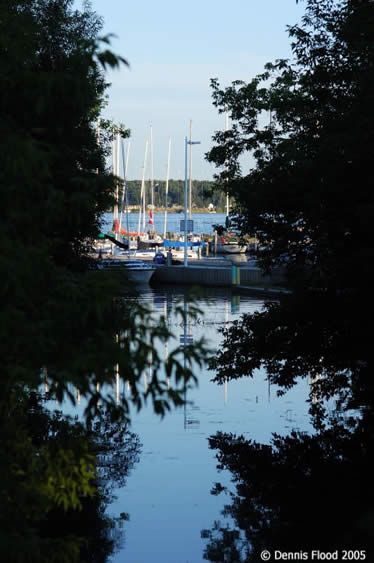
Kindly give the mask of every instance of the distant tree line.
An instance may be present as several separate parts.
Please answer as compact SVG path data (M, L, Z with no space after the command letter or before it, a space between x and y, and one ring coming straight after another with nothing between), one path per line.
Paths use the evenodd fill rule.
M211 202L220 211L224 211L225 207L225 194L215 189L216 184L212 181L202 180L194 180L192 183L192 206L198 208L206 208ZM168 207L179 206L184 206L184 180L176 180L170 179L168 187ZM141 180L133 180L127 182L128 190L128 201L129 205L138 205L140 201ZM157 207L165 207L165 180L154 180L154 205ZM146 200L147 204L151 202L151 190L150 181L146 181Z

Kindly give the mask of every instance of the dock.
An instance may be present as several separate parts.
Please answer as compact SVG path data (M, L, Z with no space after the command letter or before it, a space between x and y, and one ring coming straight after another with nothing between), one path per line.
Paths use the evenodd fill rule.
M191 260L188 266L180 265L156 265L156 270L152 279L152 285L163 284L193 285L215 287L230 287L241 292L249 292L256 291L278 293L283 293L288 291L284 287L285 281L283 273L280 270L274 271L270 274L264 274L262 270L255 265L245 262L233 263L231 260L223 258L208 258L210 259Z

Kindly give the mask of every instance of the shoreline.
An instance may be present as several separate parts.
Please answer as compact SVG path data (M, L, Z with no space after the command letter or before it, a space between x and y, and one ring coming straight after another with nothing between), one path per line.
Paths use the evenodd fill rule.
M225 210L219 210L211 211L207 208L195 208L192 210L192 214L209 214L214 215L225 214ZM184 207L180 206L172 207L166 209L167 213L177 213L184 214ZM152 213L165 213L165 208L159 207L155 207ZM128 209L131 214L133 212L138 213L139 211L139 206L133 206ZM124 209L124 214L126 211Z

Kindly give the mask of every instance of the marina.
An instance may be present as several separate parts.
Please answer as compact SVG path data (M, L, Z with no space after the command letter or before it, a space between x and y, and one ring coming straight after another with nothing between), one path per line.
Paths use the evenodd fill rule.
M192 145L198 145L201 141L192 141L192 121L190 121L190 139L185 138L184 212L179 218L172 218L168 212L168 193L171 147L171 138L168 144L168 161L164 197L164 211L156 222L155 203L155 188L160 185L154 181L152 124L145 144L144 159L139 196L139 204L136 214L130 213L129 204L129 188L127 182L127 175L131 142L129 141L126 148L124 142L119 133L113 134L112 145L112 172L123 184L120 193L120 184L116 185L113 213L102 218L100 240L93 244L93 252L101 258L106 251L108 260L115 257L119 247L135 254L141 251L155 251L160 259L159 263L166 262L166 254L161 259L161 252L168 253L167 265L177 264L176 260L183 255L183 265L187 266L189 256L200 259L202 255L208 256L212 253L216 255L222 254L237 255L256 250L257 242L253 239L250 247L248 235L246 240L235 231L234 218L230 216L230 197L226 193L226 213L218 217L213 203L208 204L208 214L199 217L200 225L195 225L196 213L192 214ZM149 152L150 158L150 176L148 190L146 184L146 172ZM104 243L107 239L112 243L109 254ZM228 118L226 114L226 130L228 127ZM189 174L187 178L187 167L189 161ZM193 280L199 278L196 271ZM187 152L189 146L189 159ZM204 284L204 276L201 283ZM173 278L175 284L177 278ZM208 217L213 214L214 218Z
M207 258L195 257L190 258L187 266L183 265L182 260L175 260L176 264L159 264L155 262L156 254L145 252L137 254L133 254L133 259L124 253L113 258L105 258L99 261L97 268L111 270L122 267L129 280L146 283L150 283L154 286L169 284L216 287L230 287L234 289L249 290L264 290L279 291L284 290L285 282L284 276L280 270L274 271L270 274L266 274L257 266L255 261L250 262L223 257L218 258L214 257ZM141 277L139 272L149 272L149 275ZM139 274L134 276L135 271Z
M107 260L121 260L124 266L130 259L132 264L139 260L139 264L154 263L154 271L149 281L153 285L173 284L207 286L212 287L230 287L269 290L273 287L276 292L286 284L281 270L277 270L265 275L258 266L253 255L245 254L241 251L223 254L211 252L203 242L204 234L211 236L216 225L224 225L226 218L226 214L216 214L213 219L211 214L194 214L195 234L188 243L186 260L184 248L184 241L160 240L159 244L147 249L143 248L127 251L116 248L115 244L111 244L107 241L102 241L99 252L103 252L103 256L110 256ZM171 228L177 229L180 218L180 214L172 214L169 218ZM157 227L161 229L164 219L163 214L153 214L156 231ZM103 218L102 230L109 229L112 218L111 214L106 214ZM135 212L129 218L129 229L135 228L139 218Z

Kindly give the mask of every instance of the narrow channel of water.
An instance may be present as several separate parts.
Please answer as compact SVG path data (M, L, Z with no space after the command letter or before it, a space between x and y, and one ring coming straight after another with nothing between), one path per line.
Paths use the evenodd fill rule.
M235 433L268 444L273 432L285 435L293 429L310 430L306 401L309 385L305 380L283 397L277 397L277 389L269 386L263 372L259 371L253 379L246 378L220 386L210 381L214 374L205 369L198 373L199 386L188 393L188 407L174 410L161 421L149 407L133 415L131 430L139 436L142 447L139 463L135 465L124 488L116 491L117 499L111 507L112 514L129 513L130 520L125 525L123 548L111 559L113 563L127 562L136 563L198 563L203 561L203 552L206 541L200 537L201 530L209 528L219 517L224 504L222 496L213 496L209 492L217 481L229 485L231 475L217 472L215 454L208 447L208 438L218 431ZM184 330L195 341L204 335L213 349L217 349L222 338L217 329L239 318L241 314L258 310L263 306L263 300L257 297L232 295L230 290L218 289L208 291L206 300L198 302L203 313L197 321L187 323L186 327L175 316L175 302L185 297L182 288L154 289L143 290L142 298L157 315L166 314L176 342L183 340Z

